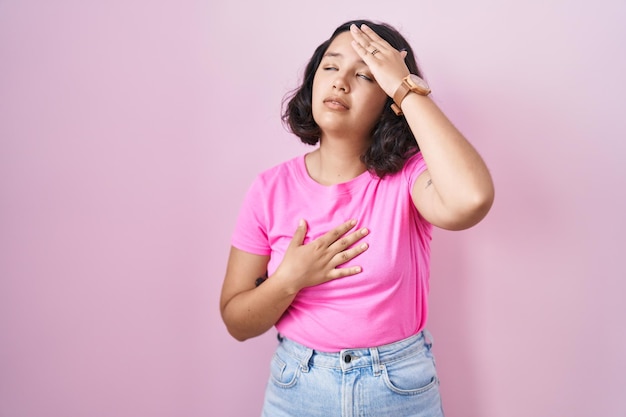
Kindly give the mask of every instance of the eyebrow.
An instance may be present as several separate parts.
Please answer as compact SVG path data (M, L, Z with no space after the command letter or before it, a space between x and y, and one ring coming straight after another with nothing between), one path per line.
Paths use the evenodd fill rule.
M323 56L322 58L331 57L336 57L343 58L343 54L336 52L326 52ZM365 65L366 65L365 61L362 60L362 59L357 62L364 64Z

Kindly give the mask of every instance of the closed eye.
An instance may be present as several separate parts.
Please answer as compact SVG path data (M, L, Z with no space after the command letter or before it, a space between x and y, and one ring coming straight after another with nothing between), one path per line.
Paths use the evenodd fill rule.
M373 79L370 77L364 74L357 74L357 76L370 82L373 82Z

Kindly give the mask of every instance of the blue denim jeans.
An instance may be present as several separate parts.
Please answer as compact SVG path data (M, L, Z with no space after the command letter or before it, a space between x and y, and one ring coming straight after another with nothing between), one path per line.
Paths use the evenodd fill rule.
M431 335L424 331L402 341L377 347L360 349L346 349L336 353L317 352L279 335L279 345L272 359L262 416L267 417L387 417L443 417L439 388L439 381L436 373L434 357L431 352Z

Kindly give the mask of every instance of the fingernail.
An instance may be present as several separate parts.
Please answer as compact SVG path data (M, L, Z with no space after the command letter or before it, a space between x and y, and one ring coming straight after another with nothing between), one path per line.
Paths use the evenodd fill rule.
M304 219L300 219L298 225L300 227L304 226L305 224L305 223Z
M367 228L363 228L362 230L361 228L361 234L363 235L367 235L369 231Z
M368 248L368 244L366 243L364 243L359 247L364 250Z

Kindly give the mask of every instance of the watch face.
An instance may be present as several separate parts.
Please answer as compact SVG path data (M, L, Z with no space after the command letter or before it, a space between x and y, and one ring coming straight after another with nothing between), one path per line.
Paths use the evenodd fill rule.
M414 74L409 74L410 84L413 84L412 87L420 91L417 91L422 94L426 94L430 93L430 89L427 83L421 78Z

